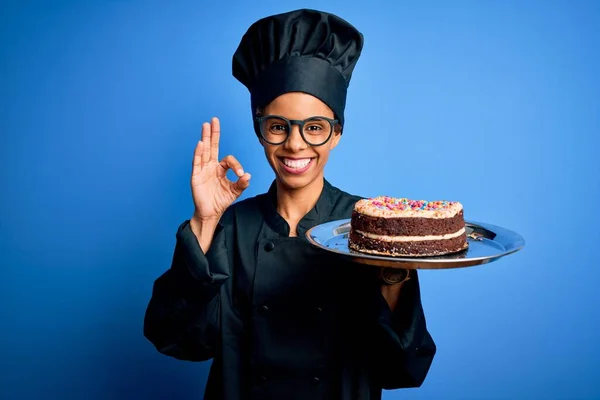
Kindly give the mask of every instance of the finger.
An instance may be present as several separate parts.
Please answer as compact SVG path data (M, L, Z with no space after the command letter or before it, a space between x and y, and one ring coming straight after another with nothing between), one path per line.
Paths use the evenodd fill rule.
M243 191L249 187L251 175L248 173L244 173L234 184L234 189L239 193L243 192Z
M203 143L202 141L198 141L197 145L194 152L192 170L192 175L195 175L201 171L202 167L202 161Z
M209 123L203 123L202 136L203 147L202 156L202 164L203 166L207 164L210 160L210 151L211 131L211 127Z
M219 150L220 128L220 122L218 118L214 117L211 121L211 138L210 159L215 161L219 161L218 154Z
M244 175L244 171L241 165L237 159L233 156L231 155L227 155L220 163L220 164L225 170L230 169L232 169L239 178L243 175Z

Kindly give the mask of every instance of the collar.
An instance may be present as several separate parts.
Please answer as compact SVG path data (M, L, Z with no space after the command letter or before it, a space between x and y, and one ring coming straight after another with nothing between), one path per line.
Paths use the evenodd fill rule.
M333 209L336 200L335 191L332 185L325 179L323 189L315 205L300 221L297 228L297 233L299 237L304 237L307 230L328 220ZM265 220L270 227L280 235L288 237L290 229L288 224L282 216L277 213L277 192L276 181L274 180L271 185L268 192L263 201L262 207Z

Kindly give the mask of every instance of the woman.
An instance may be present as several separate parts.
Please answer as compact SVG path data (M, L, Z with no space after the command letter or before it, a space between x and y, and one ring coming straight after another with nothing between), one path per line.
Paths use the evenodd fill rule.
M437 349L427 330L420 299L418 275L404 272L400 278L381 277L374 269L345 261L310 245L303 235L316 224L349 217L358 198L336 188L324 179L324 168L331 150L335 148L342 136L346 90L362 48L363 37L353 26L333 15L312 10L298 10L261 19L249 28L233 57L233 75L250 90L255 132L276 177L268 193L234 203L250 183L250 176L232 155L219 161L219 121L215 118L203 125L202 138L195 149L191 182L195 211L191 219L179 226L172 267L156 280L146 315L144 333L160 352L179 359L199 361L213 359L205 395L205 399L380 399L382 389L421 386ZM226 178L227 169L234 170L238 178L234 183Z

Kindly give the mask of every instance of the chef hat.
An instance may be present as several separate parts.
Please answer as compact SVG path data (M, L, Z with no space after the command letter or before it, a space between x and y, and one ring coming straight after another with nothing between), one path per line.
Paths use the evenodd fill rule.
M302 9L263 18L252 24L243 37L233 57L232 68L233 76L248 88L251 95L251 104L253 116L257 109L264 107L277 97L287 92L303 92L317 97L331 108L343 127L347 90L353 70L359 58L363 45L363 36L358 30L344 20L332 14L314 10Z

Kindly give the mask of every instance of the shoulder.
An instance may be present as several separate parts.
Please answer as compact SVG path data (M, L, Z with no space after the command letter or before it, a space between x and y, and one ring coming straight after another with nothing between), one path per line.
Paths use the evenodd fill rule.
M328 183L328 188L333 204L332 216L335 218L349 218L356 203L357 202L365 197L347 192L339 188Z

